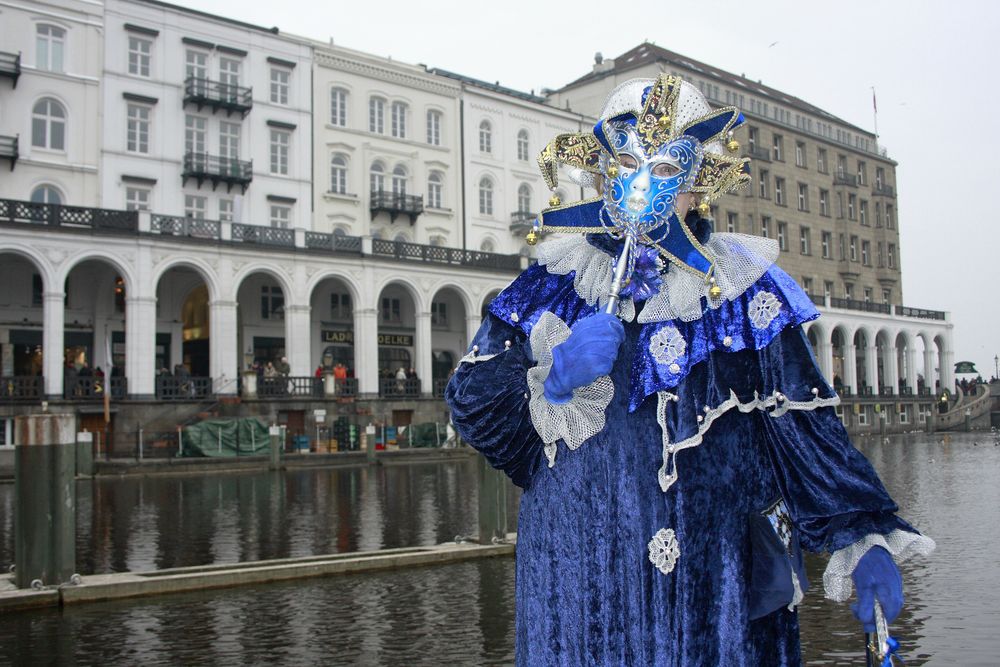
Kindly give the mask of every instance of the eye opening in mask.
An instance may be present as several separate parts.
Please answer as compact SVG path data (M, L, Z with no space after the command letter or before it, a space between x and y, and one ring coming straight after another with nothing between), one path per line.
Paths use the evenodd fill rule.
M639 164L637 159L633 156L627 153L623 153L618 156L618 160L621 166L626 169L630 170L634 170L638 168Z
M672 163L663 161L665 162L659 162L654 165L651 171L654 176L661 178L668 178L679 174L681 170L678 166Z

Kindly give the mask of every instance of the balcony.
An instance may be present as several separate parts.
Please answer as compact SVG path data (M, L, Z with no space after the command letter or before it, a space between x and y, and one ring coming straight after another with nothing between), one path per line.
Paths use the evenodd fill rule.
M152 233L168 236L179 236L209 240L219 240L221 236L221 222L181 216L171 216L154 213L151 217L151 229Z
M416 219L424 210L423 196L400 194L379 190L371 193L370 211L373 219L380 211L389 213L392 222L399 214L407 215L410 219L411 224L414 224Z
M189 178L196 180L199 187L207 180L212 182L214 190L220 182L226 184L228 192L235 185L239 185L244 193L252 180L252 161L244 161L232 158L216 156L205 153L194 153L190 152L185 154L182 173L182 184L186 184Z
M945 312L941 311L923 309L907 307L898 304L895 308L895 314L900 316L944 321L947 318Z
M770 150L766 148L753 146L749 146L747 152L747 156L755 160L770 162L772 161L772 155Z
M433 246L380 239L372 239L372 255L407 261L416 261L495 270L516 271L521 268L521 259L519 255L505 255L493 253L458 249L441 246Z
M306 249L334 252L342 252L360 254L362 251L362 242L360 237L337 234L330 234L306 231L304 240Z
M852 299L830 297L830 307L857 311L887 314L891 314L891 306L888 304L884 304L867 301L863 301Z
M894 187L889 185L883 185L875 184L873 188L872 192L874 196L878 196L895 197Z
M17 82L21 72L21 57L20 53L15 54L6 52L0 52L0 76L9 77L12 81L12 87L16 88Z
M44 388L44 380L42 376L2 376L0 380L0 402L38 402L45 399Z
M858 179L856 175L843 173L844 172L839 172L834 175L834 186L840 186L857 187L858 183Z
M11 136L0 136L0 159L6 159L10 161L10 168L12 172L19 157L19 136L9 137Z
M252 88L235 85L207 79L189 76L185 81L183 105L193 104L200 110L205 107L210 107L213 111L224 110L228 116L234 113L239 113L244 117L252 108Z
M537 217L537 213L525 211L516 211L511 214L510 232L517 234L522 234L526 233L532 228Z
M232 223L232 242L249 243L288 248L295 248L294 230L290 229L238 223Z
M111 231L135 233L138 228L138 212L29 202L23 201L0 199L0 222L54 226L79 229L83 228L98 231Z

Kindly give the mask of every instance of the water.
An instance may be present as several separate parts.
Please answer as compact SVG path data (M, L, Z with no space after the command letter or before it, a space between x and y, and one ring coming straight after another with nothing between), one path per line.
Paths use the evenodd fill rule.
M506 558L372 575L361 575L17 614L0 621L0 662L95 665L114 664L386 664L437 665L510 664L513 659L513 559ZM186 478L95 481L93 500L79 540L95 571L166 566L430 543L474 531L476 466L472 462L365 469L292 471L281 475L237 475L214 479ZM1000 606L995 603L1000 571L996 550L1000 540L1000 451L985 434L907 436L882 443L874 439L857 443L879 471L906 518L937 540L939 549L930 557L903 564L907 603L892 631L902 640L906 665L996 665L1000 660ZM814 586L800 611L804 660L811 665L863 665L862 632L846 606L821 598L822 557L810 557L807 566ZM10 486L0 488L0 560L10 547Z

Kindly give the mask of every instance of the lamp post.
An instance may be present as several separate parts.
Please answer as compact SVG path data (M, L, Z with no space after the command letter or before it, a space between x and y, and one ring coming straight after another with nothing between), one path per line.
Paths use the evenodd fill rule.
M1000 355L995 355L994 359L995 365L995 373L994 377L1000 380Z

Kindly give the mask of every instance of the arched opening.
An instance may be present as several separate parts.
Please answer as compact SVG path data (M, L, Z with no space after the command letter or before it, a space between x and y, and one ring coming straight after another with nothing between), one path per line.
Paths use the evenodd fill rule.
M453 288L443 288L435 294L431 304L432 352L433 357L432 368L433 389L435 396L443 396L445 387L457 362L468 345L466 329L466 307L462 296Z
M915 364L919 370L917 380L917 393L920 395L931 395L935 390L935 376L934 371L935 365L933 348L928 335L924 332L920 332L915 337L914 341L915 353L918 357Z
M157 316L155 340L156 396L161 400L183 400L208 396L212 391L210 344L210 296L206 281L200 272L187 266L177 266L162 273L157 285Z
M3 287L4 297L0 306L0 400L24 400L39 399L44 396L44 283L42 271L31 259L15 253L0 252L0 283Z
M832 354L832 380L834 388L838 393L846 386L846 351L845 347L846 343L846 335L841 327L836 327L833 331L831 336Z
M125 374L126 354L126 308L128 287L119 270L109 262L99 259L88 259L74 266L68 274L65 282L64 385L64 396L78 400L103 399L105 390L110 389L112 398L125 396L127 387Z
M884 330L880 330L875 336L876 348L877 378L879 393L889 395L889 392L894 392L894 386L896 382L893 365L895 354L890 334Z
M338 397L355 396L357 392L356 371L357 367L354 319L355 298L353 291L346 281L335 277L322 279L313 289L310 297L311 335L311 358L318 360L314 373L317 379L323 379L329 374L333 376L333 389Z
M269 273L259 270L246 276L239 286L237 293L238 344L243 356L242 367L256 371L258 379L257 395L262 398L281 394L287 383L278 379L291 373L286 352L285 327L285 313L286 295L279 281Z
M911 337L905 332L899 332L896 337L895 344L898 373L898 387L901 395L913 395L916 391L917 378L915 350Z
M865 331L859 329L855 334L853 343L855 348L856 362L855 376L857 382L859 395L870 395L873 391L867 371L869 363L873 363L868 358L868 339Z
M415 332L416 310L414 297L406 286L400 283L390 283L382 289L377 302L378 308L378 354L379 394L384 397L417 397L420 393L420 382L415 369Z

